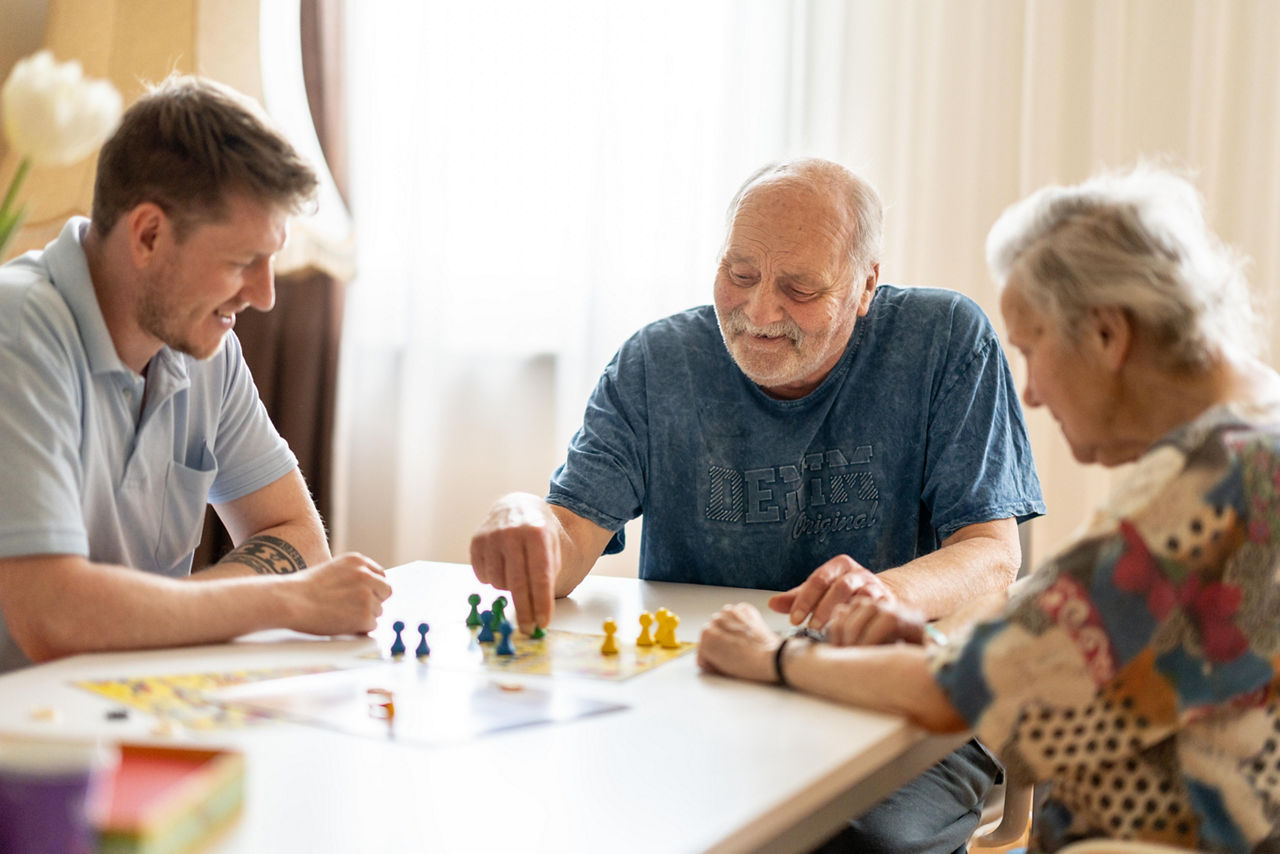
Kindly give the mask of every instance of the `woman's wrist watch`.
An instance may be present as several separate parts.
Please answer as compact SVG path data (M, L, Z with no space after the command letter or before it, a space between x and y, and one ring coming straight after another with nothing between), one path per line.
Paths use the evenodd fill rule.
M790 641L802 639L812 642L825 642L826 638L824 633L806 626L801 626L794 629L791 634L784 636L775 650L774 657L774 668L776 682L784 687L791 687L785 676L783 668L783 659L787 645Z

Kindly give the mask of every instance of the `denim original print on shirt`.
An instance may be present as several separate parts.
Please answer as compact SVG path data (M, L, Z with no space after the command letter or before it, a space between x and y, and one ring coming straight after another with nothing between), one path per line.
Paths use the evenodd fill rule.
M787 523L791 539L816 538L819 543L826 543L834 533L878 526L879 493L874 474L866 468L873 455L872 445L858 445L849 456L838 449L806 454L800 465L788 464L742 471L712 463L708 472L710 488L705 500L705 516L711 521L745 525Z

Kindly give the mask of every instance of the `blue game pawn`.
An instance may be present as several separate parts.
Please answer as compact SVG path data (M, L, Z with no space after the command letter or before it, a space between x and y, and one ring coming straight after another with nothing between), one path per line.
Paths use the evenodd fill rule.
M509 621L503 620L499 627L502 637L495 650L495 654L503 656L515 656L515 650L511 642L510 637L513 631L513 627Z
M476 638L478 642L483 643L493 642L495 639L492 625L491 624L492 612L488 611L483 611L480 616L481 618L481 628L479 633Z
M420 640L415 652L416 657L420 659L430 655L430 650L426 639L426 635L429 630L429 623L423 622L418 625L418 630L420 634Z
M406 651L406 647L400 634L406 626L403 622L398 620L393 623L393 628L396 634L395 640L392 645L390 652L393 657L402 656Z

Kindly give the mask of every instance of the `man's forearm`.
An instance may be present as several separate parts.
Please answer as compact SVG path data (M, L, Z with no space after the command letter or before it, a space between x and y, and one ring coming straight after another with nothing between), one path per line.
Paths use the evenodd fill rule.
M149 648L221 641L281 623L285 604L277 585L267 578L251 577L211 579L201 583L169 578L121 566L93 563L81 558L55 557L15 561L5 568L6 576L0 596L5 603L4 615L11 634L31 659L38 661L88 651Z
M559 569L555 578L553 591L556 598L564 598L571 594L589 573L595 562L595 558L586 555L580 547L567 535L561 535L561 559Z
M558 528L557 534L560 544L560 566L554 581L554 593L557 598L568 596L588 574L614 534L558 505L547 505Z
M978 536L953 542L900 567L882 572L878 576L900 600L921 610L929 620L948 615L969 601L1006 589L1015 578L1021 560L1015 539L1011 545L1007 537Z
M331 553L322 531L312 530L312 526L291 524L278 526L259 533L247 539L214 564L192 576L204 580L250 575L280 575L291 574L331 559Z
M332 557L322 522L299 471L296 469L266 486L226 504L214 505L217 512L237 547L212 567L206 568L195 576L204 580L249 575L276 575L296 573L302 569L329 561Z

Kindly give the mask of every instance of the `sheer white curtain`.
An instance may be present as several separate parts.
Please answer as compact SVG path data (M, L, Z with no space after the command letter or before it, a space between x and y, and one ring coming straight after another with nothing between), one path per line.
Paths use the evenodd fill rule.
M998 322L998 307L982 254L987 230L1004 206L1043 184L1075 182L1100 169L1122 167L1141 158L1163 158L1191 173L1206 198L1210 220L1223 238L1253 257L1252 279L1262 307L1273 310L1280 269L1280 4L1270 0L884 0L812 3L808 7L808 77L824 83L810 87L796 135L800 145L817 148L866 171L888 203L882 280L954 288L975 297ZM1047 413L1029 414L1038 471L1045 486L1049 515L1033 524L1035 554L1042 556L1071 533L1111 484L1107 470L1076 465Z
M353 214L358 226L358 279L352 286L344 358L338 455L344 501L334 520L335 542L395 563L414 558L466 560L468 536L493 498L513 488L543 492L600 370L624 337L651 319L708 301L726 203L741 180L760 163L788 153L794 4L738 1L602 3L591 0L484 0L465 2L348 3Z
M878 185L888 205L882 281L950 287L972 295L995 317L996 303L982 255L986 231L1004 206L1042 183L1071 181L1145 157L1166 156L1195 173L1221 235L1254 257L1253 280L1269 305L1280 266L1280 4L1268 0L828 0L610 3L564 0L534 3L351 3L354 211L360 230L360 279L352 289L338 454L347 504L334 521L338 545L366 549L382 560L465 559L465 542L491 498L510 488L543 490L600 368L623 338L645 321L707 300L725 205L742 177L768 159L799 154L828 156L859 170ZM1076 467L1046 415L1030 418L1051 516L1036 525L1037 554L1061 541L1110 482L1106 472Z

